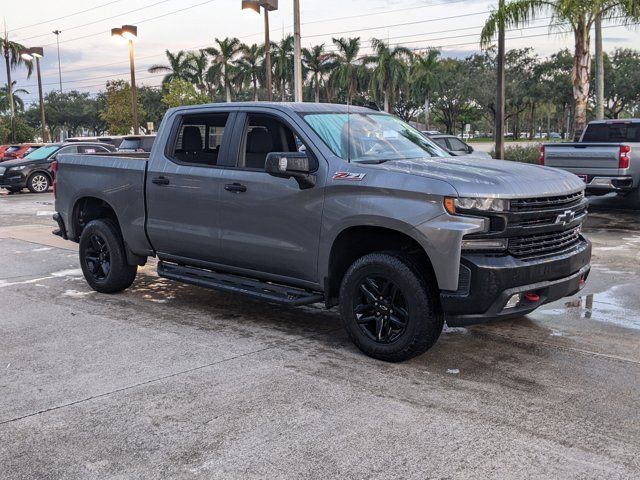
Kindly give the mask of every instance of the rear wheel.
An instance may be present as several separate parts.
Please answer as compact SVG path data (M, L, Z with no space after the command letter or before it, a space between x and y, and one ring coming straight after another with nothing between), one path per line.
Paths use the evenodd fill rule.
M107 219L93 220L85 227L80 238L79 249L81 266L86 280L93 289L102 293L116 293L124 290L132 284L136 276L137 266L128 264L123 240L120 232L115 223Z
M397 362L409 359L425 352L437 341L443 326L443 317L439 310L437 290L431 276L417 267L408 256L393 252L382 252L367 255L356 261L345 274L340 291L340 310L345 327L355 345L366 354L374 358L386 361Z
M29 177L27 181L27 188L33 193L42 193L47 192L50 186L50 180L48 176L44 173L36 172Z

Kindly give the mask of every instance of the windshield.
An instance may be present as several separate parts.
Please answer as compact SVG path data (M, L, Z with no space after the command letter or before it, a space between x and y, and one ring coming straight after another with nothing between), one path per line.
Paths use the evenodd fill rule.
M622 122L605 124L594 124L588 125L584 135L583 142L603 143L634 142L640 142L640 123Z
M308 114L303 117L309 125L338 157L351 162L378 163L390 160L398 160L431 157L446 157L450 155L436 145L417 130L393 116L375 113L365 114L328 113L326 114Z
M51 145L47 146L41 147L35 150L24 157L27 160L40 160L47 159L51 155L57 151L61 147L58 145Z
M134 139L124 139L123 141L120 145L120 149L136 149L141 148L141 139L137 138L132 138Z
M20 150L21 147L19 146L11 146L4 152L7 153L13 153L19 150Z

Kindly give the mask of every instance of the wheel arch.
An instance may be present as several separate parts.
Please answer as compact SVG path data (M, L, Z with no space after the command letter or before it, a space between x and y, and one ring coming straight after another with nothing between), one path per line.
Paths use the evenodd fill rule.
M435 279L434 271L430 258L418 240L405 231L391 227L387 227L367 225L354 225L342 229L334 238L327 258L325 262L325 271L323 275L325 295L327 306L337 305L340 285L345 274L350 266L359 258L370 253L382 251L398 251L410 255L419 266L425 269L426 273Z

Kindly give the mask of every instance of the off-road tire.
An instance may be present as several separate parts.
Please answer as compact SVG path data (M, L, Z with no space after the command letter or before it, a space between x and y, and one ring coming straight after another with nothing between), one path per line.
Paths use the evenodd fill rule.
M128 265L123 239L119 229L111 219L97 219L86 225L81 234L79 245L79 252L81 267L86 280L92 289L101 293L115 293L123 291L131 285L135 279L137 271L137 265ZM104 263L104 252L108 252L108 269ZM92 268L97 265L92 258L100 258L101 266L96 268ZM96 246L104 244L105 248L101 249Z
M339 298L340 310L344 325L352 341L362 352L371 357L388 362L400 362L422 354L435 344L443 328L444 318L441 312L435 279L428 269L420 267L410 256L399 252L379 252L366 255L355 261L346 273L342 281ZM363 299L371 296L364 293L363 287L371 293L367 282L372 279L379 284L386 278L401 294L405 308L397 308L406 315L405 328L395 340L391 334L386 343L379 340L380 336L376 337L379 323L367 323L365 329L358 323L368 318L356 311L357 307L365 307L362 303ZM395 308L386 302L386 308ZM374 330L373 335L368 329Z

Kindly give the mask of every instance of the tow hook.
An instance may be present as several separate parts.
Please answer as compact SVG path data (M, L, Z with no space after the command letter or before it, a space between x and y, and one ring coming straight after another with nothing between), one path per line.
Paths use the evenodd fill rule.
M537 294L533 292L529 292L524 294L524 298L529 302L534 303L538 302L540 300L540 296Z

